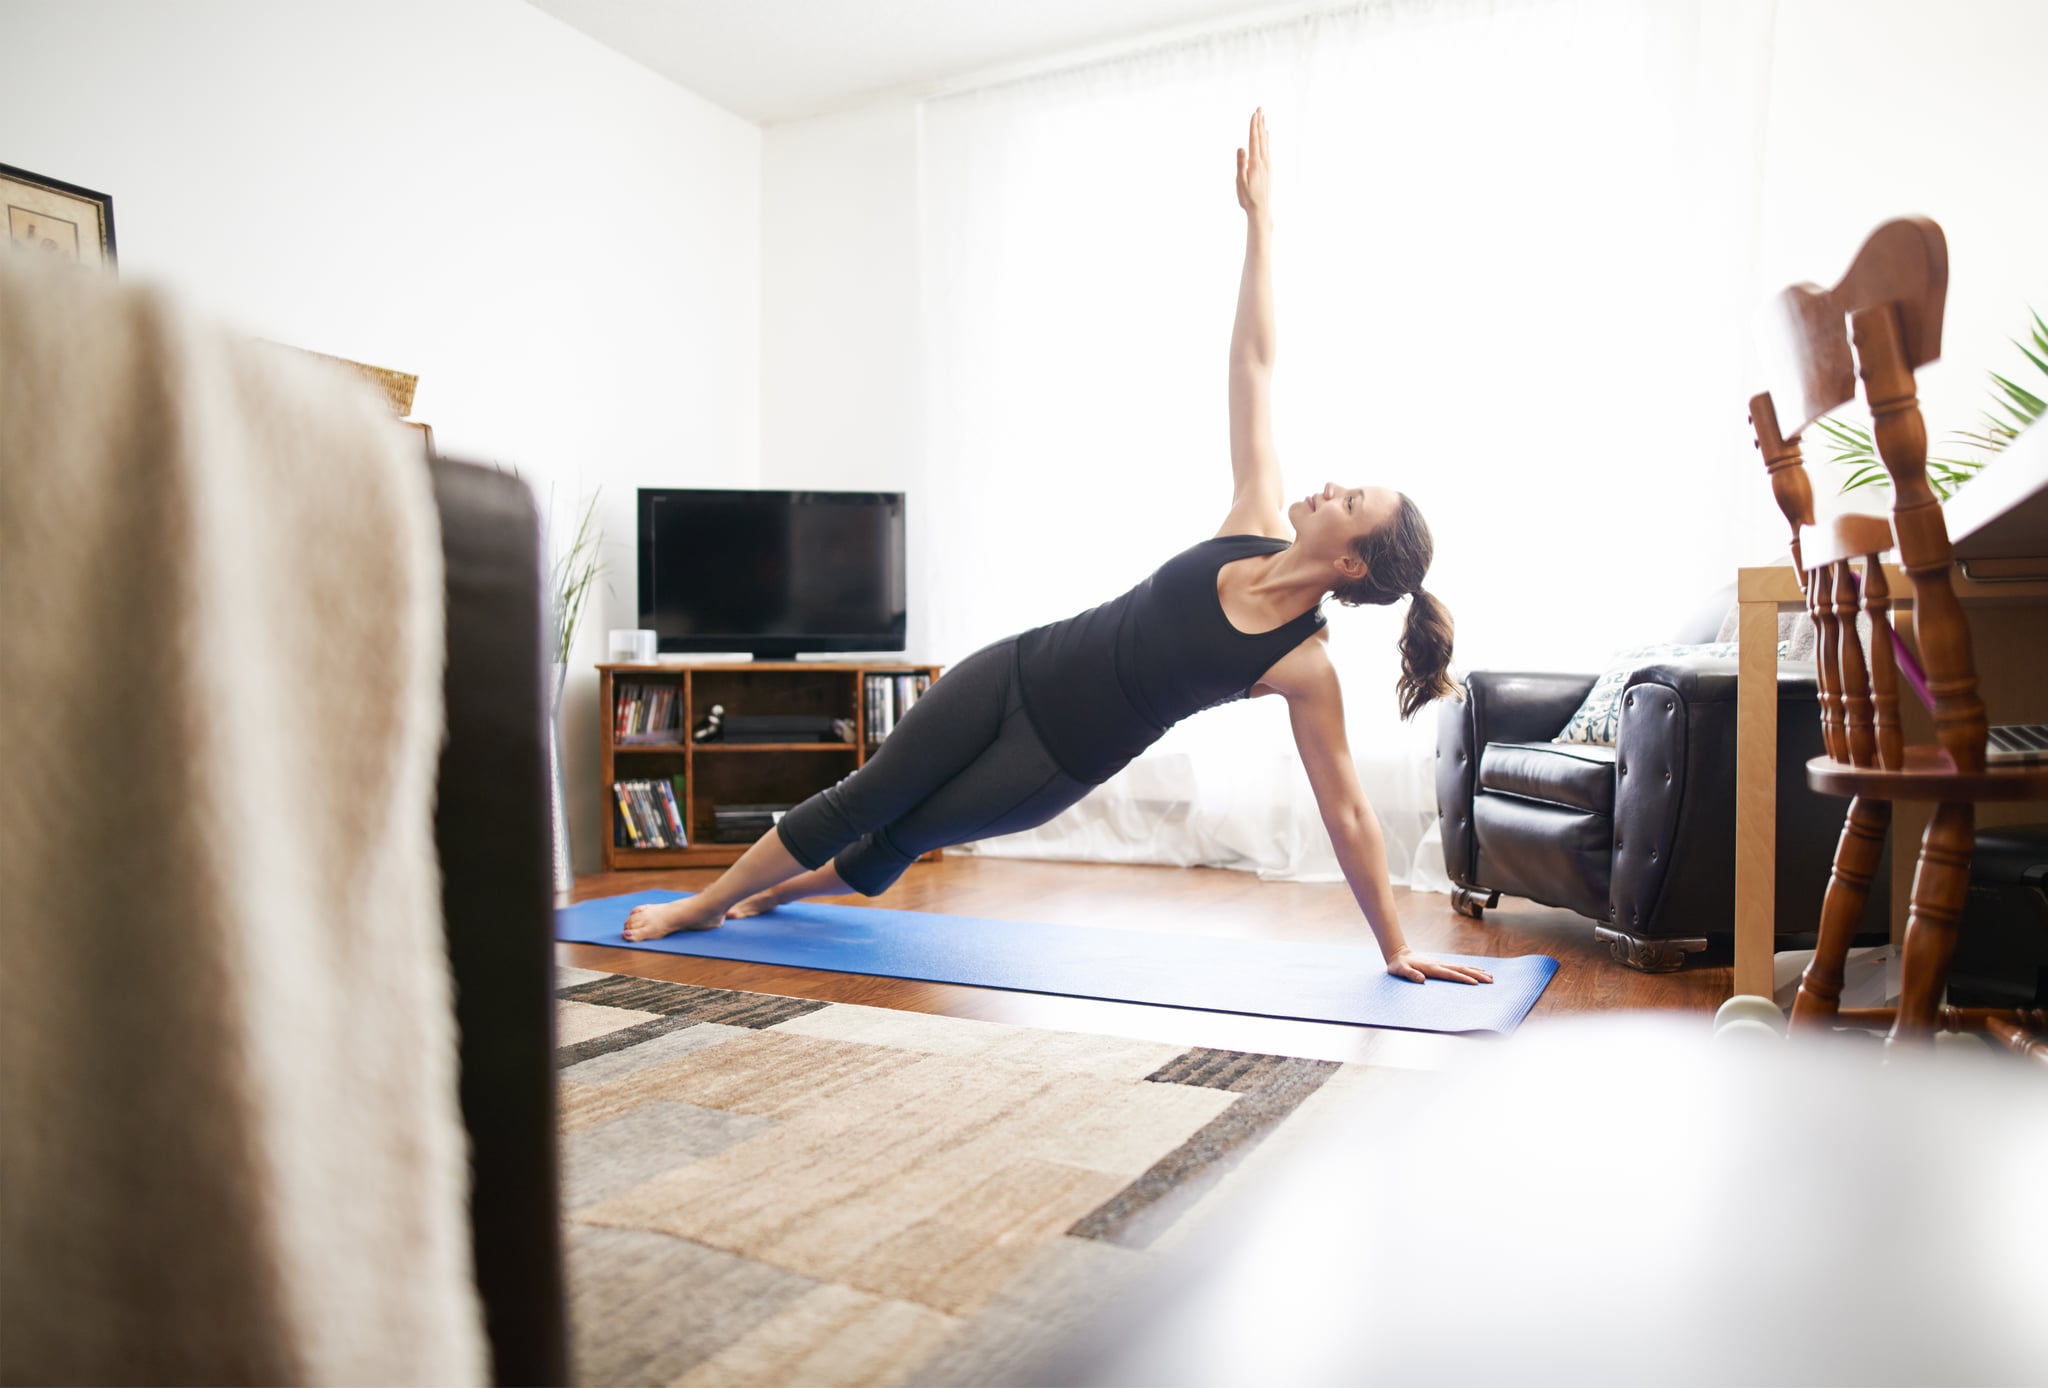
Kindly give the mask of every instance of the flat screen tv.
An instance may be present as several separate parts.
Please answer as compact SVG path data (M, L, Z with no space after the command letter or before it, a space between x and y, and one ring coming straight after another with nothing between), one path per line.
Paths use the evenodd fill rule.
M905 496L899 493L642 488L639 499L638 577L640 625L656 632L663 653L748 652L756 659L789 659L803 652L902 651L906 640Z

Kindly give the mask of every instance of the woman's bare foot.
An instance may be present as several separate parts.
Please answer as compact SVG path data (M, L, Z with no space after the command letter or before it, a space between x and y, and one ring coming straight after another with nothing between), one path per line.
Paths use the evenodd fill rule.
M664 903L643 905L635 908L629 913L622 932L627 941L646 941L681 931L702 931L717 928L725 917L708 913L702 904L703 896L694 896Z
M728 911L727 916L731 919L744 919L774 910L785 902L779 890L772 889L741 901Z

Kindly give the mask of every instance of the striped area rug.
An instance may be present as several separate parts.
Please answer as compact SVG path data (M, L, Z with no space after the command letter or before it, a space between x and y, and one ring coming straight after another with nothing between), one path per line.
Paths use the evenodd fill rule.
M1030 1383L1033 1365L1109 1299L1142 1279L1221 1203L1319 1123L1358 1103L1398 1103L1423 1077L1412 1071L1213 1050L680 985L562 968L558 1001L564 1182L576 1381L587 1384L764 1385L820 1384L939 1385Z

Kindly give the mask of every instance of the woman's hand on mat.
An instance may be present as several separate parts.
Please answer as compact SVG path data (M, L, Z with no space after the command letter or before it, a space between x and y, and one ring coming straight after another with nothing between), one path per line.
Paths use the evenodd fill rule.
M1410 982L1422 983L1431 978L1470 984L1493 983L1492 975L1487 971L1471 965L1445 962L1425 957L1405 948L1396 952L1387 962L1387 973Z
M1269 214L1270 178L1266 128L1261 107L1251 117L1247 146L1237 149L1237 170L1236 185L1238 202L1248 215L1260 217Z

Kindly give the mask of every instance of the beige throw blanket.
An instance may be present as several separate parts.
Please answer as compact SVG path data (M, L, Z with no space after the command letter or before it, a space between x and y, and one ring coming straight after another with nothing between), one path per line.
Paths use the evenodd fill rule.
M343 373L197 325L159 294L75 274L0 267L0 1086L0 1376L9 1382L465 1384L487 1375L465 1215L467 1180L431 812L442 715L443 601L438 527L419 447Z

